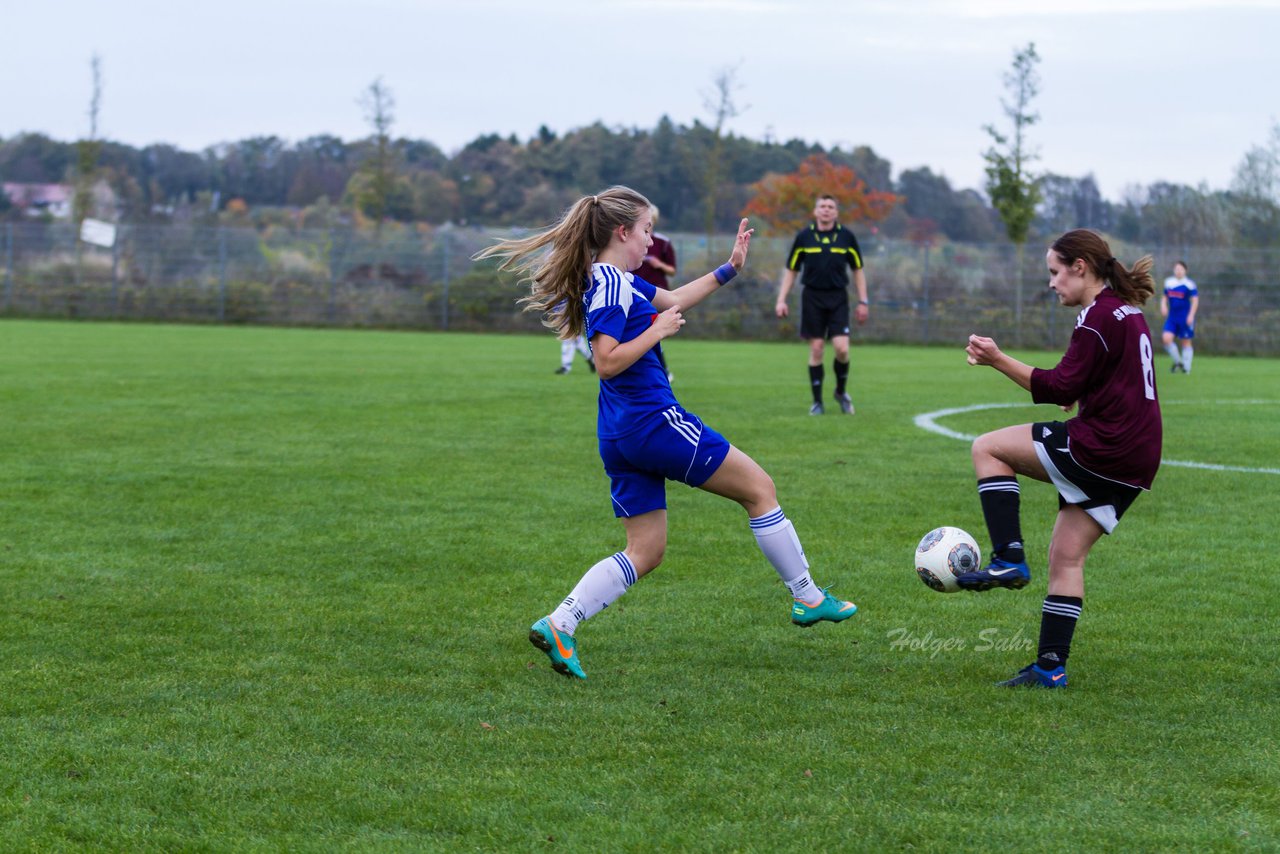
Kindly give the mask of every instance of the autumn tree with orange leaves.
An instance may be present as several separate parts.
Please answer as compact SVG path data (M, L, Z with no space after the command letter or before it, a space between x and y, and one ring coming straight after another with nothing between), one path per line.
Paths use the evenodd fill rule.
M794 172L784 175L772 173L750 186L754 196L743 210L743 215L763 224L767 232L778 234L790 234L805 226L811 220L815 199L824 194L834 196L840 206L840 220L845 224L882 222L904 198L892 193L869 190L851 167L835 165L823 154L815 154L804 160Z

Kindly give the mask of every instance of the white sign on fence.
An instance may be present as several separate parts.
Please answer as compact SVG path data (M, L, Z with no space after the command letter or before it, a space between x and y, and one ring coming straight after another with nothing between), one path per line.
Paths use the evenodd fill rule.
M110 249L114 244L116 239L116 226L98 219L86 218L81 225L80 238L83 242Z

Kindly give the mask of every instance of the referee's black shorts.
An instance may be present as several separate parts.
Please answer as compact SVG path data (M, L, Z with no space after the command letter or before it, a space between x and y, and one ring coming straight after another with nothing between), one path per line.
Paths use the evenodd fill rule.
M804 287L802 293L800 334L803 339L823 339L850 334L850 319L849 302L847 289L825 290Z
M1066 426L1064 422L1040 422L1032 424L1032 436L1037 455L1059 493L1059 506L1078 505L1088 513L1108 535L1112 532L1127 509L1141 492L1142 488L1110 479L1094 473L1081 466L1071 455Z

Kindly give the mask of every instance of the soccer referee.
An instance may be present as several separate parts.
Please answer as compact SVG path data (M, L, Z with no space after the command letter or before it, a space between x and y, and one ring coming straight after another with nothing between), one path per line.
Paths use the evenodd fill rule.
M822 195L815 201L814 221L798 233L791 247L781 281L775 310L779 319L789 316L787 297L794 284L797 271L803 267L800 335L810 343L809 374L813 397L810 415L825 414L822 399L824 346L826 337L831 339L835 352L833 368L836 379L835 399L844 414L853 415L854 407L846 388L849 369L849 311L847 266L853 270L858 299L855 315L858 325L864 324L869 316L869 306L862 254L854 234L837 223L838 207L836 199L830 195Z

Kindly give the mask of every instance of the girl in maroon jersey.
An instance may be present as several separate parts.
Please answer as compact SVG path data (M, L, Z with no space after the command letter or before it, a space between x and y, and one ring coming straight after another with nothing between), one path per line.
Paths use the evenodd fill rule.
M1090 550L1105 532L1110 534L1137 494L1150 488L1161 458L1162 424L1155 383L1152 340L1141 306L1155 292L1150 255L1127 268L1113 257L1107 242L1091 230L1077 229L1062 235L1046 252L1050 286L1062 305L1082 307L1068 349L1057 366L1049 370L1033 368L1001 352L992 339L971 334L966 349L969 364L993 367L1030 392L1035 403L1055 403L1067 411L1078 404L1078 415L1065 422L1045 422L1009 427L979 436L972 449L980 499L993 548L991 564L956 579L964 589L980 591L996 587L1022 588L1030 579L1020 531L1018 474L1054 484L1059 493L1059 511L1049 546L1048 594L1043 604L1038 659L1000 686L1066 687L1065 665L1084 594L1084 565Z

